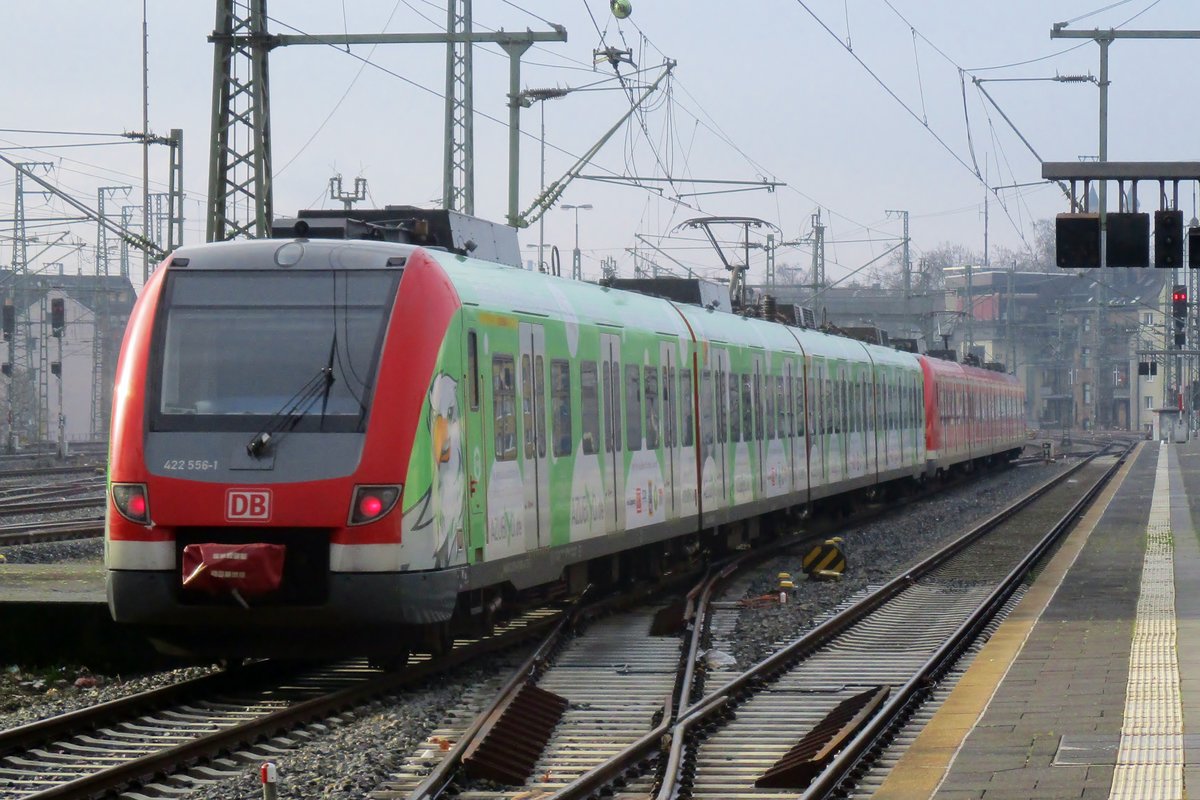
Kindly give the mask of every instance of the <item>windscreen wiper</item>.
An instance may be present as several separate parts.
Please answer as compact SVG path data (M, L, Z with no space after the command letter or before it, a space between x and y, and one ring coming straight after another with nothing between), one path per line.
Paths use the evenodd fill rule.
M268 445L277 435L292 431L321 395L328 399L329 390L334 381L332 366L323 367L274 413L263 428L253 436L246 446L247 453L252 457L259 458L265 453Z

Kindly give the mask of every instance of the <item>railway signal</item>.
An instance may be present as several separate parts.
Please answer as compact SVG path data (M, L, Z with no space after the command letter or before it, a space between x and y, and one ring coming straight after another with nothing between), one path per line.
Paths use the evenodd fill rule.
M1186 333L1185 328L1188 309L1188 297L1186 284L1175 284L1172 293L1172 317L1174 321L1174 342L1177 347L1183 347L1186 341Z
M1183 219L1182 212L1178 210L1161 210L1155 212L1154 241L1154 267L1159 268L1175 269L1183 266Z
M65 301L61 298L53 298L51 301L51 331L53 336L61 339L65 326Z

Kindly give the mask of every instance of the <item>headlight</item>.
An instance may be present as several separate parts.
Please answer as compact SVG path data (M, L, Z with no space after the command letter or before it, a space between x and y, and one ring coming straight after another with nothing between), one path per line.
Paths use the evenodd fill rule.
M355 487L348 524L352 526L367 524L375 521L381 518L391 511L398 501L402 491L402 485L369 485Z
M119 513L129 521L139 524L145 524L149 523L148 496L145 484L137 484L113 483L112 488L112 498L115 506Z

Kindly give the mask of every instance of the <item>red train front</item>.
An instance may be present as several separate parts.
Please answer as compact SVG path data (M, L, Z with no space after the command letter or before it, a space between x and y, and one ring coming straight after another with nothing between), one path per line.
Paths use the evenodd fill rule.
M218 656L263 654L312 656L344 647L384 655L406 650L405 628L447 619L454 607L460 577L452 570L397 578L401 531L399 505L414 432L440 340L457 307L457 297L441 269L422 251L409 245L336 241L265 240L181 248L148 282L130 320L118 369L112 424L106 545L109 604L115 620L143 627L163 649Z

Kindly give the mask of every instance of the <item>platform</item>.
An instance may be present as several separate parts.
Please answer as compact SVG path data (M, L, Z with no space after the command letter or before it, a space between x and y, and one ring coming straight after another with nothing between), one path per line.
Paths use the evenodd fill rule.
M946 701L873 797L912 800L916 798L1010 800L1078 798L1185 798L1187 785L1200 797L1200 546L1192 519L1200 516L1200 443L1168 444L1141 443L1008 618L982 650Z
M83 664L98 672L135 672L177 666L177 662L158 656L142 636L112 622L105 596L105 569L99 561L49 564L0 564L0 666L11 664L31 665L60 663Z

